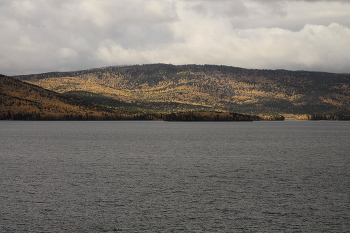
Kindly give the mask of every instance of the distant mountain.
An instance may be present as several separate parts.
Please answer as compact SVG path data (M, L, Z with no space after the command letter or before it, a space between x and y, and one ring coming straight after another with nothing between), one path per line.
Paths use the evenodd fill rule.
M150 65L116 66L69 72L55 72L39 74L17 76L13 77L68 96L78 97L82 100L92 101L113 112L127 113L150 112L169 113L179 111L226 111L250 114L292 114L296 115L309 114L327 114L350 113L350 74L340 74L320 72L276 70L266 70L246 69L226 66L208 65L182 65L178 66L165 64L152 64Z
M78 101L74 99L40 87L12 78L0 75L0 120L6 119L21 120L78 120L101 119L108 119L116 117L112 114L96 109L92 106L84 105L83 101Z

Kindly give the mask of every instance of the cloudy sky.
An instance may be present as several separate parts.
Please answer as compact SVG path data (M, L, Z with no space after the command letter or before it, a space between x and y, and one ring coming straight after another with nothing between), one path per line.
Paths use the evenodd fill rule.
M234 66L248 68L272 69L309 70L336 72L350 72L350 0L166 0L0 0L0 73L8 75L77 70L106 66L119 65L156 63L187 64L213 64Z

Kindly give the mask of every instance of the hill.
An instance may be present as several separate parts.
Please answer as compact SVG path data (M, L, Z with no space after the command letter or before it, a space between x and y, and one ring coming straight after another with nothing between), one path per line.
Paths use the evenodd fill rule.
M112 114L96 109L92 106L84 105L84 103L52 91L46 90L40 87L17 80L6 76L0 75L0 120L6 119L21 120L81 120L104 119L115 118L114 114Z
M264 120L274 120L277 118L267 119L256 116L245 115L236 113L212 112L189 112L165 114L147 113L122 114L114 112L98 103L93 100L98 99L109 104L119 104L119 108L125 107L124 111L131 111L132 105L128 106L124 103L96 95L91 95L89 99L85 98L75 98L68 95L64 95L27 83L15 79L0 75L0 120L166 120L171 121L177 120L216 121L241 121Z
M87 101L92 100L97 102L102 106L116 112L122 113L139 112L144 113L148 112L169 113L179 111L221 111L238 112L248 114L292 114L296 115L311 114L331 114L348 113L350 109L350 74L340 74L320 72L276 70L265 70L247 69L227 66L205 65L184 65L178 66L167 64L153 64L149 65L116 66L69 72L55 72L39 74L16 76L16 78L68 96L74 96Z

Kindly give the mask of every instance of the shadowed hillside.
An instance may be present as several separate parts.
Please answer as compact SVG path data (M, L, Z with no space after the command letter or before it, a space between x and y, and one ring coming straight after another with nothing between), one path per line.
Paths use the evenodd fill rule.
M73 72L55 72L40 74L17 76L15 78L61 93L65 93L71 96L78 96L83 99L88 99L94 97L97 102L114 111L118 111L126 106L140 112L155 111L168 113L176 111L226 111L253 114L333 114L350 112L350 75L318 72L275 70L260 70L246 69L226 66L206 65L186 65L178 66L163 64L153 64L151 65L142 65L100 68Z

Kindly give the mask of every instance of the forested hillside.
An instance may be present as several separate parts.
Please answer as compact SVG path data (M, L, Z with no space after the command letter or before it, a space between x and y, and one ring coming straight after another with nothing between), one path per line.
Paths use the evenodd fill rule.
M112 111L128 111L143 112L152 111L168 113L176 111L225 111L252 114L293 114L297 115L310 114L348 114L350 109L350 75L318 72L275 70L260 70L246 69L226 66L204 65L183 65L179 66L163 64L154 64L150 65L117 66L70 72L54 72L50 73L16 76L15 78L70 96L77 96L83 99L96 101Z
M96 109L93 106L83 105L83 103L76 100L31 84L26 83L15 79L0 75L0 120L6 119L19 120L86 120L109 119L117 117L113 114Z
M221 112L189 112L165 114L160 114L155 111L150 110L146 113L138 112L133 104L128 105L122 102L103 97L92 95L88 98L83 98L69 97L69 95L64 95L44 89L35 85L26 83L15 79L0 75L0 120L185 120L208 121L241 121L264 120L281 120L281 118L263 118L258 116L242 115L244 114ZM108 104L118 106L118 112L115 109L106 107ZM104 106L95 101L96 98L103 102L106 101ZM128 114L122 113L122 111L129 112Z

